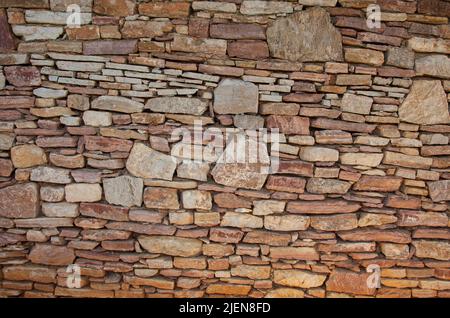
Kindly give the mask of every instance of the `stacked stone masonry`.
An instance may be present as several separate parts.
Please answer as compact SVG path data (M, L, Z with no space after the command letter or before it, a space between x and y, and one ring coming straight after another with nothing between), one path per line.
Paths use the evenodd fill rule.
M269 1L230 0L208 1L82 0L0 0L0 297L313 297L450 297L450 118L449 114L450 84L450 0L315 0ZM236 133L261 128L278 128L279 148L270 141L263 147L268 160L279 156L279 168L272 173L257 172L270 162L255 165L219 163L202 142L195 145L207 160L195 163L173 153L184 144L172 134L179 127L191 130L195 121L204 128L233 129ZM75 3L80 9L79 26L67 25L67 7ZM69 285L68 277L72 263L81 269L80 289ZM379 24L371 27L368 6L375 4L381 9ZM380 286L367 285L371 268L379 268Z

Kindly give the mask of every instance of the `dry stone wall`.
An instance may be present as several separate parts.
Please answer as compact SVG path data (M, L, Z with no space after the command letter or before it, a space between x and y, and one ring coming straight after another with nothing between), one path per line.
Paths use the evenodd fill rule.
M215 296L272 297L450 297L450 232L449 225L450 177L449 115L450 71L450 1L440 0L157 1L121 0L0 0L0 297L211 297ZM264 128L279 129L263 142L256 142L260 160L232 163L220 160L209 144L215 138L188 141L173 132L181 130L195 136L194 122L203 134L210 128L242 135ZM203 154L203 161L188 161L191 151ZM78 285L70 284L74 269L79 269ZM379 19L373 19L372 8L382 10ZM74 12L79 25L67 24ZM228 143L225 153L234 151ZM271 168L278 157L277 169Z

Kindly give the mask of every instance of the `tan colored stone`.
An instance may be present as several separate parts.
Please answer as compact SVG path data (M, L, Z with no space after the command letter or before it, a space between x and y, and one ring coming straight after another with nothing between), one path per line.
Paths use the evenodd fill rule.
M139 236L138 239L139 242L144 249L151 253L159 253L174 256L190 257L199 255L201 253L203 242L197 239L166 236Z
M11 149L11 159L13 164L15 168L27 168L45 164L47 163L47 158L43 149L35 145L28 144L24 145L16 146Z

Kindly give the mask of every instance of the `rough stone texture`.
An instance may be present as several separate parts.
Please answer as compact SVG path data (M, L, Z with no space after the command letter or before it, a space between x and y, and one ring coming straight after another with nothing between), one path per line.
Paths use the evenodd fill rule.
M225 79L220 82L218 86L214 91L214 111L219 114L229 114L252 113L258 113L258 91L257 86L252 83L234 79Z
M103 186L106 202L107 200L110 204L121 205L127 207L137 206L141 206L142 202L143 187L143 183L142 179L129 176L122 176L114 178L108 178L103 180Z
M267 29L267 40L272 57L302 62L315 61L341 61L343 58L341 40L341 35L331 23L329 14L324 9L318 8L312 8L302 12L298 12L285 18L280 18L274 21ZM301 38L296 35L302 34Z
M0 189L0 216L10 218L32 218L37 217L39 210L39 195L37 183L27 183L25 184L20 184L14 185Z
M357 297L392 298L449 297L450 246L449 213L450 125L449 107L450 2L442 0L286 0L274 1L226 0L222 1L74 0L1 0L0 13L0 297L165 297L169 298L229 297L287 297L314 298ZM78 28L66 27L67 5L80 5L82 25ZM82 288L67 287L67 265L80 265ZM367 26L368 4L378 4L382 12L380 29ZM369 288L366 281L378 272L370 272L371 265L380 265L381 288Z
M171 180L176 167L176 161L171 157L150 148L141 143L136 143L131 150L130 154L126 163L127 170L136 177L145 178L156 178L166 180Z
M410 92L405 100L399 108L399 115L400 119L410 123L431 125L432 124L448 124L450 121L447 98L440 82L439 81L423 80L417 80L419 81L414 81Z

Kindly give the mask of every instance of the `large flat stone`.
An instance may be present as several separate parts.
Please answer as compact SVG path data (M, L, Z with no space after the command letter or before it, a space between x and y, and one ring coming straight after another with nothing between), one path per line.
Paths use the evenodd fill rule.
M431 125L434 124L448 124L450 120L447 97L440 81L432 80L415 80L408 95L398 110L399 118L404 121L417 124Z
M50 265L67 265L72 264L75 258L74 250L65 246L58 246L46 244L38 244L33 247L29 255L29 259L30 259L32 263Z
M141 103L130 99L125 97L113 96L102 96L95 99L90 106L94 109L108 110L109 111L127 113L138 113L143 111L144 105Z
M267 33L267 40L270 52L272 57L302 62L339 61L343 59L341 35L331 22L330 16L324 9L315 7L304 11L297 12L287 17L277 19L268 26Z
M450 180L441 180L439 181L429 182L428 185L430 196L434 202L442 201L450 201Z
M173 256L192 257L200 254L202 250L202 246L203 244L201 240L190 238L186 238L167 236L139 236L138 239L139 242L144 249L151 253L158 253Z
M208 104L200 99L196 98L176 97L158 97L149 99L145 106L146 109L149 109L154 112L167 113L187 114L194 115L201 115L205 112L208 107Z
M166 180L172 180L173 174L177 166L176 161L173 157L166 155L150 148L141 143L135 143L126 162L126 168L134 176L142 178L154 178Z
M214 111L219 114L229 114L252 113L258 113L258 101L259 97L258 92L258 88L255 84L236 79L231 79L227 78L222 80L214 91Z
M416 59L415 64L416 75L418 76L422 75L435 77L447 79L450 79L450 60L447 56L443 55L429 55Z

